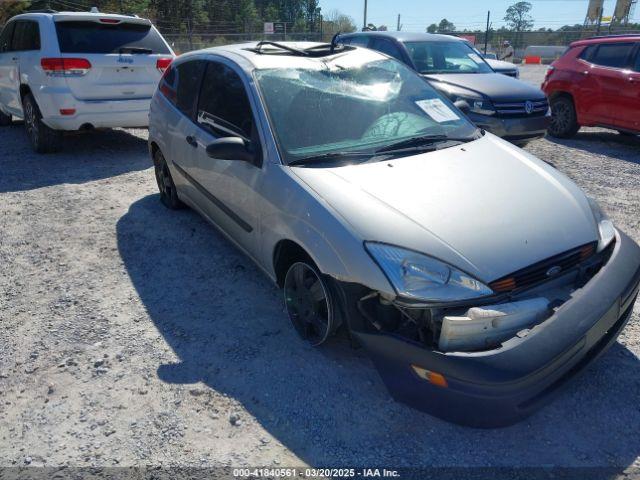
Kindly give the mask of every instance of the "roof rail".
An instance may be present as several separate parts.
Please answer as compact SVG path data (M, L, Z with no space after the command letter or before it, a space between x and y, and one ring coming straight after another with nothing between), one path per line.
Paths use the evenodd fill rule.
M25 13L58 13L58 11L53 9L37 9L33 10L25 10Z
M629 33L627 34L616 34L602 35L598 35L590 37L581 40L602 39L611 38L632 37L640 37L640 34L636 33Z

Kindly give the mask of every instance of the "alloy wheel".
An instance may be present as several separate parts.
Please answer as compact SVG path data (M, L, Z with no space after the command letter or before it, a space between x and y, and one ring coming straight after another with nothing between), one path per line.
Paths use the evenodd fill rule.
M158 185L161 195L170 198L172 194L172 184L170 174L166 162L162 162L160 165L156 165L155 169L156 177Z
M567 104L563 102L558 102L553 106L552 113L552 128L555 132L559 132L564 131L569 128L570 121L570 117L571 113Z
M27 133L30 138L35 145L38 140L38 122L35 110L33 104L28 100L25 104L25 125Z
M297 262L292 265L287 272L284 283L284 291L285 303L289 317L299 335L313 346L321 345L328 338L333 328L333 317L329 295L326 286L317 271L305 263Z

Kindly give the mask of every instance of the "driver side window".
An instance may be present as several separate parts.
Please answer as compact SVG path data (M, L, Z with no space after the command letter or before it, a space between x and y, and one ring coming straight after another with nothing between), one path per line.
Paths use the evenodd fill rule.
M241 78L236 72L226 65L213 61L208 61L206 70L199 98L197 120L198 124L215 136L220 137L238 136L250 141L254 137L254 124L252 111L248 96Z

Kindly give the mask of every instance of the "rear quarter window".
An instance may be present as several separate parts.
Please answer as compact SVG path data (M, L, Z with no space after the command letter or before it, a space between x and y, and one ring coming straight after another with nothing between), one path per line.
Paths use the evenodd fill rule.
M36 21L20 20L16 22L16 23L13 35L12 46L12 51L35 51L40 50L40 35L39 26Z
M129 49L140 49L140 53L169 54L170 52L159 33L149 25L132 23L106 24L90 21L59 21L55 24L61 53L96 53L100 54L117 53Z
M164 96L180 110L183 114L192 119L195 117L196 102L206 63L202 60L196 59L183 62L178 65L172 65L160 82L160 90Z
M598 45L596 50L591 55L589 61L597 65L615 68L625 68L629 66L631 55L634 49L634 43L628 42L630 43L605 43Z

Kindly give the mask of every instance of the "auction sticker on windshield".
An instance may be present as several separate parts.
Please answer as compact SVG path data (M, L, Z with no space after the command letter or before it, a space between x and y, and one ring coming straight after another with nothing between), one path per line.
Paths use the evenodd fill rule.
M428 115L434 120L440 123L458 120L460 117L439 98L434 98L432 99L419 100L415 102L417 106L423 110Z

